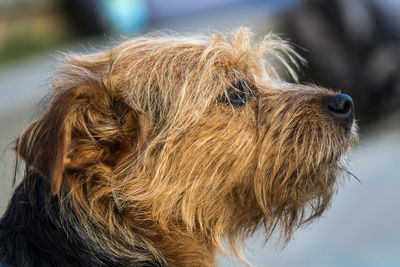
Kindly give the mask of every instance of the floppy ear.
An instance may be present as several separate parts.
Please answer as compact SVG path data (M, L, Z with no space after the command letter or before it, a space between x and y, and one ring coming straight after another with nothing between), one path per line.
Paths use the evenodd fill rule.
M133 111L116 96L111 96L109 91L101 80L86 69L82 69L80 66L71 66L66 75L55 84L55 96L49 108L41 117L26 128L19 137L16 149L19 154L27 163L31 167L50 183L51 195L56 195L59 191L62 184L63 175L66 169L79 170L84 168L91 164L104 163L112 168L135 144L135 140L138 130L138 126L136 116Z
M71 130L68 124L67 119L72 111L72 107L74 99L72 89L56 97L48 110L42 117L35 121L24 130L19 138L17 145L17 151L21 157L25 160L27 164L33 167L40 175L49 180L51 187L51 191L53 195L57 193L60 188L65 165L65 161L67 150L71 137Z

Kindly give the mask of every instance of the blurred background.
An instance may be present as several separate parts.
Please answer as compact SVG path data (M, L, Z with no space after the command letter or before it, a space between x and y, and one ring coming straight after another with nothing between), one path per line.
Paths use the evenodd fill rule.
M56 68L59 52L87 52L96 49L108 49L124 36L133 36L151 31L175 32L185 34L229 31L241 26L250 26L258 37L272 31L296 44L296 50L310 62L301 72L301 83L313 83L346 93L353 97L361 131L361 142L349 159L350 169L361 182L353 178L346 179L342 184L330 210L318 222L298 231L285 249L277 249L273 241L264 246L262 235L249 239L246 257L256 266L400 266L400 0L176 0L0 0L0 214L5 210L12 188L14 158L12 142L26 125L43 111L42 99L50 92L49 79ZM238 262L232 261L220 256L220 266L241 266Z

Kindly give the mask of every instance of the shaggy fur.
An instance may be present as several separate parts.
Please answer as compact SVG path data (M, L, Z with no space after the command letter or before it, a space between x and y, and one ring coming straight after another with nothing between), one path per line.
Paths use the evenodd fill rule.
M6 213L0 223L0 259L13 266L216 266L216 252L224 252L222 241L225 237L232 250L240 257L238 246L245 238L261 228L265 230L267 239L275 232L279 232L283 241L288 241L295 229L321 215L329 205L337 184L336 177L344 170L341 158L356 142L357 136L353 119L337 119L324 110L325 99L336 94L326 89L283 82L279 75L283 70L296 77L289 64L299 62L291 47L274 35L267 36L255 46L251 45L249 29L240 29L228 39L219 34L208 38L148 37L135 39L106 52L90 55L72 55L66 57L64 66L53 82L54 98L48 110L21 133L16 149L27 165L27 173L22 183L17 189Z

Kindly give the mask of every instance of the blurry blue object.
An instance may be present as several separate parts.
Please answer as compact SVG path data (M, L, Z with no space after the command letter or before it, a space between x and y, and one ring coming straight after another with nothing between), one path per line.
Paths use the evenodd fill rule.
M149 13L147 5L145 0L99 0L99 8L104 18L106 24L110 27L112 31L125 34L138 33L143 31L146 27L148 23L149 19Z

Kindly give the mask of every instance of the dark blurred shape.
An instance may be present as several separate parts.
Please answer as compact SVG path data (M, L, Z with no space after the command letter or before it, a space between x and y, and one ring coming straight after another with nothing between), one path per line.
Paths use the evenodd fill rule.
M69 19L80 32L84 34L93 34L106 32L110 33L135 34L143 32L146 28L149 20L149 14L147 4L145 0L63 0L65 9L70 18Z
M370 122L400 108L400 28L398 23L400 19L400 1L388 0L334 0L330 1L318 0L302 1L302 3L281 16L283 28L286 37L306 50L301 52L309 63L302 82L312 82L335 90L339 90L352 96L356 107L356 116L362 124Z
M70 23L72 23L75 29L79 29L80 32L86 34L91 34L100 33L104 31L104 26L100 23L101 19L100 15L97 8L97 0L63 0L63 5L67 15L68 15Z

